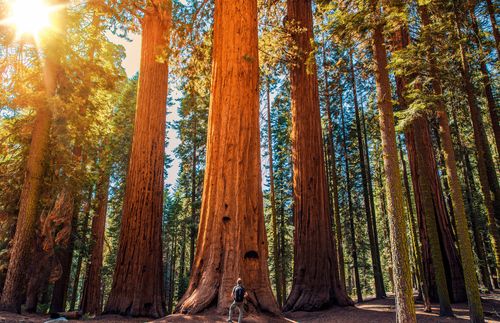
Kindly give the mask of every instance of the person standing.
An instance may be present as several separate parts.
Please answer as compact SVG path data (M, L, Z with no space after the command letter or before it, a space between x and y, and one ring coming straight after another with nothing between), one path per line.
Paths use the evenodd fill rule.
M244 300L246 296L246 293L244 288L242 284L242 279L238 277L237 281L237 285L233 288L232 293L233 302L230 307L229 310L229 316L227 321L231 323L232 321L232 314L233 310L235 307L239 309L238 323L241 323L242 321L243 316L244 312Z

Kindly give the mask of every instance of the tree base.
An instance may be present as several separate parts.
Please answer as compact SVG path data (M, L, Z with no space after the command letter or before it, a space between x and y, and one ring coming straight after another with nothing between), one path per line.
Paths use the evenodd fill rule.
M322 293L317 291L294 288L292 291L283 308L283 312L307 311L308 312L324 310L336 305L339 306L353 306L354 303L347 295L338 297L337 295L332 295L327 291Z

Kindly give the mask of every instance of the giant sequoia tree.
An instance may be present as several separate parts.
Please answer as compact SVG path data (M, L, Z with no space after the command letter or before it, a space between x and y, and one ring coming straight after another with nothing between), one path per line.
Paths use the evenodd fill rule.
M289 25L292 30L292 38L299 51L290 69L292 110L292 136L294 181L294 221L295 225L294 242L294 270L292 290L284 306L284 311L315 310L327 307L333 304L344 305L352 304L341 281L336 252L336 248L329 211L328 194L325 171L320 116L317 72L315 63L308 59L311 52L311 41L313 37L313 22L311 1L288 0L287 7Z
M165 313L165 296L163 290L162 249L161 230L163 206L165 125L168 72L168 65L159 58L168 43L168 37L170 25L170 0L152 3L146 8L142 23L141 63L133 140L127 177L118 253L111 292L105 311L109 313L116 313L137 316L162 317Z
M231 302L231 291L238 277L242 277L250 305L253 310L274 313L278 313L278 307L271 290L267 264L268 251L263 212L263 198L261 188L259 117L259 97L258 86L259 72L257 44L257 0L236 0L232 1L216 0L215 5L211 98L209 116L206 165L201 214L196 251L188 289L177 305L176 311L183 313L197 313L214 306L220 311L226 311Z

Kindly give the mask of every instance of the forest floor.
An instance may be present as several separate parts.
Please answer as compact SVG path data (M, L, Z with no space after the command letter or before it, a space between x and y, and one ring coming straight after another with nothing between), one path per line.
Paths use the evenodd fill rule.
M395 309L393 296L382 300L369 299L357 304L353 307L335 307L328 310L317 312L302 312L286 313L284 318L277 318L265 317L254 315L247 315L244 319L244 323L276 323L287 322L291 323L295 322L299 323L312 322L322 323L351 322L376 323L395 322L395 316L394 311ZM439 304L432 304L433 313L424 313L422 303L416 302L418 322L467 322L469 320L467 303L453 304L453 309L456 317L452 318L443 318L438 316L439 308ZM227 317L213 313L207 313L203 315L184 315L176 314L154 321L154 323L180 323L209 322L222 323L227 321ZM500 322L500 290L495 293L482 295L484 310L487 322ZM0 323L42 323L50 320L48 316L32 314L17 315L12 313L0 312ZM71 320L71 322L86 322L127 323L152 322L144 318L126 318L119 316L111 315L107 315L91 320Z

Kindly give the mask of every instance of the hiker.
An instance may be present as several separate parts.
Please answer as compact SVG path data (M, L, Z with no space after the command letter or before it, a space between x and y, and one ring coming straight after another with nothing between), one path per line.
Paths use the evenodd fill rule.
M246 296L247 295L243 286L242 285L242 279L238 277L237 281L237 285L233 288L232 293L233 302L230 307L229 312L228 322L233 322L232 319L232 312L235 307L237 307L239 311L238 323L241 323L242 321L244 309L244 303L243 303Z

